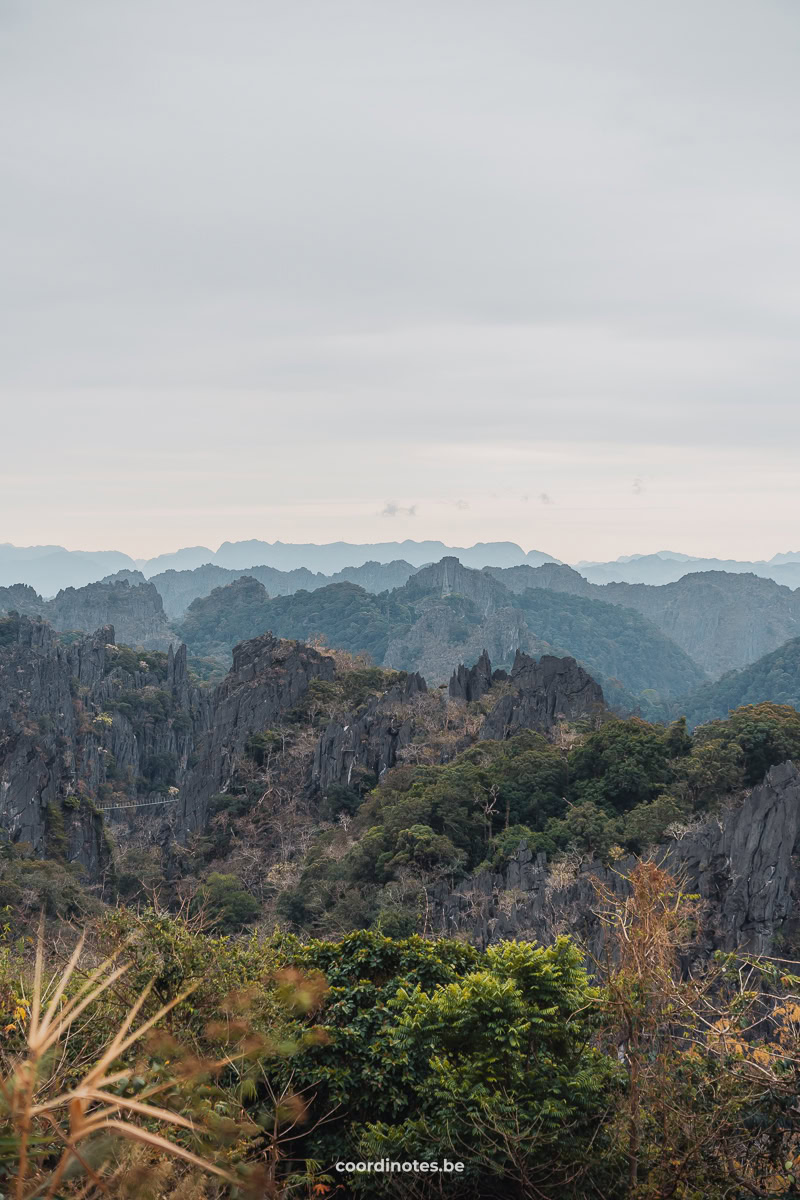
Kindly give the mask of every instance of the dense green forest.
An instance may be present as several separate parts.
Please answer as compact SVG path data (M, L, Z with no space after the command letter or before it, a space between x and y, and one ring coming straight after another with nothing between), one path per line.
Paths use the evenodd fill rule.
M193 653L201 657L220 656L227 660L234 645L269 630L277 636L302 640L321 635L333 646L347 651L368 653L378 663L382 662L390 636L410 625L415 617L414 612L387 592L379 596L348 582L333 584L310 592L301 590L292 595L269 598L262 584L246 576L231 584L215 590L207 597L196 600L190 605L178 631Z
M741 670L729 672L716 682L701 685L678 705L692 725L727 715L731 710L767 699L775 703L800 707L800 638L796 638Z

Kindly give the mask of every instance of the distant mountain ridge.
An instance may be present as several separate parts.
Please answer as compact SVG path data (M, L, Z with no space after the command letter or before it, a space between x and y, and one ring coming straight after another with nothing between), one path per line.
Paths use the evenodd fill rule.
M485 649L497 664L511 668L517 652L575 657L599 680L614 705L652 710L693 689L705 678L701 669L652 623L638 613L619 605L538 588L517 595L491 573L466 568L451 556L412 574L403 586L377 595L346 581L270 599L261 582L247 574L192 602L176 631L195 657L229 657L234 644L270 630L275 636L308 639L321 634L330 646L353 652L367 651L378 665L412 673L424 671L432 683L445 683L459 662L476 660Z
M360 567L371 561L381 564L402 560L417 568L448 555L455 555L467 566L497 565L502 566L523 564L538 565L543 562L560 561L553 556L536 550L526 553L514 542L477 543L470 547L451 547L438 540L391 542L368 544L337 542L329 544L269 542L257 539L244 541L222 543L216 551L206 547L187 548L148 560L139 560L136 564L147 577L170 569L183 570L211 564L228 569L249 569L254 566L267 566L284 571L302 569L330 575L345 569Z
M170 570L183 571L211 565L240 572L256 567L270 567L283 572L301 570L329 576L373 562L381 565L403 560L415 569L449 554L455 554L467 565L478 568L488 565L508 566L518 564L538 565L543 562L558 561L554 556L535 550L526 553L514 542L477 543L470 547L449 547L439 540L359 544L340 542L318 545L251 540L235 542L225 541L216 551L200 546L186 548L150 559L135 560L118 551L69 551L60 546L16 547L8 543L0 544L0 587L26 583L47 598L68 586L80 587L100 580L120 570L139 570L147 578Z
M350 582L358 584L370 592L378 593L402 586L417 569L403 559L384 564L368 562L359 567L348 567L331 575L327 575L302 568L286 571L267 566L256 566L245 569L224 568L213 564L179 571L170 568L149 578L161 595L167 616L172 620L180 620L193 600L207 596L214 590L245 576L258 580L272 597L290 595L301 590L311 591L337 582ZM145 576L139 572L139 579L144 580Z
M620 605L638 611L678 645L713 679L755 661L800 633L800 590L792 590L770 579L742 573L735 574L718 571L688 573L676 582L659 585L619 583L593 584L572 568L547 564L541 567L486 568L486 572L518 594L531 587L540 587Z
M81 587L122 569L136 570L136 562L127 555L117 551L70 551L58 546L18 547L5 543L0 545L0 586L7 587L22 583L31 586L43 596L50 597L65 587Z
M575 565L582 575L591 582L600 584L614 582L660 585L676 582L687 574L720 571L734 574L749 573L774 580L792 588L800 587L800 553L780 554L767 561L746 561L711 558L698 558L671 552L659 552L655 554L625 556L615 562L599 563L579 563Z
M67 586L79 587L122 570L140 570L147 579L171 571L189 571L210 566L241 572L260 567L286 572L301 570L330 578L347 569L357 569L371 562L381 565L403 560L415 569L448 556L456 556L465 566L479 569L487 566L505 568L563 563L557 556L536 550L526 552L514 541L480 542L468 547L452 547L439 540L368 543L298 544L251 539L223 542L216 551L204 546L187 547L147 559L136 560L118 551L69 551L59 546L16 547L7 543L0 544L0 587L26 582L47 598ZM752 573L793 588L800 587L800 551L781 552L768 559L752 561L695 557L672 550L621 556L614 562L579 562L574 565L590 583L641 583L659 585L677 581L687 574L713 570L731 573Z

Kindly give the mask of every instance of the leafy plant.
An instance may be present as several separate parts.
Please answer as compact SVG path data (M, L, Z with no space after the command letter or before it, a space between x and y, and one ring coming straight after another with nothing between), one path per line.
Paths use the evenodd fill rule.
M103 961L68 995L85 942L82 936L60 976L44 987L44 940L42 924L39 935L30 1005L22 1008L27 1017L23 1049L5 1062L0 1089L0 1170L13 1181L14 1200L56 1196L65 1178L78 1174L86 1178L83 1194L104 1192L119 1173L107 1136L138 1142L160 1154L177 1158L234 1182L234 1175L153 1129L176 1127L195 1133L191 1119L152 1102L155 1096L170 1089L171 1082L141 1080L136 1096L121 1094L118 1086L129 1078L129 1071L116 1067L125 1054L192 992L189 987L134 1029L134 1025L153 985L146 985L98 1056L75 1085L63 1088L58 1065L76 1021L88 1018L101 996L125 974L129 967L115 965L116 954Z

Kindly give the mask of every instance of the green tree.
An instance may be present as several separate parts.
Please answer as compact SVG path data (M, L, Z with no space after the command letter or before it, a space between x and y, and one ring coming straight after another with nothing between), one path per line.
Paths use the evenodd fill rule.
M256 919L260 915L261 909L257 900L243 888L235 875L212 872L204 883L198 890L195 900L195 908L206 912L212 926L224 933L235 932Z

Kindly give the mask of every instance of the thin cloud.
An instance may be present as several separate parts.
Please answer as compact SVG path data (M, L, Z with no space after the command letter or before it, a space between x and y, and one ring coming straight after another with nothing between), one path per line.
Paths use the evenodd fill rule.
M393 518L397 516L417 517L417 505L415 504L407 507L401 506L391 501L387 501L380 515L384 517L388 517Z

